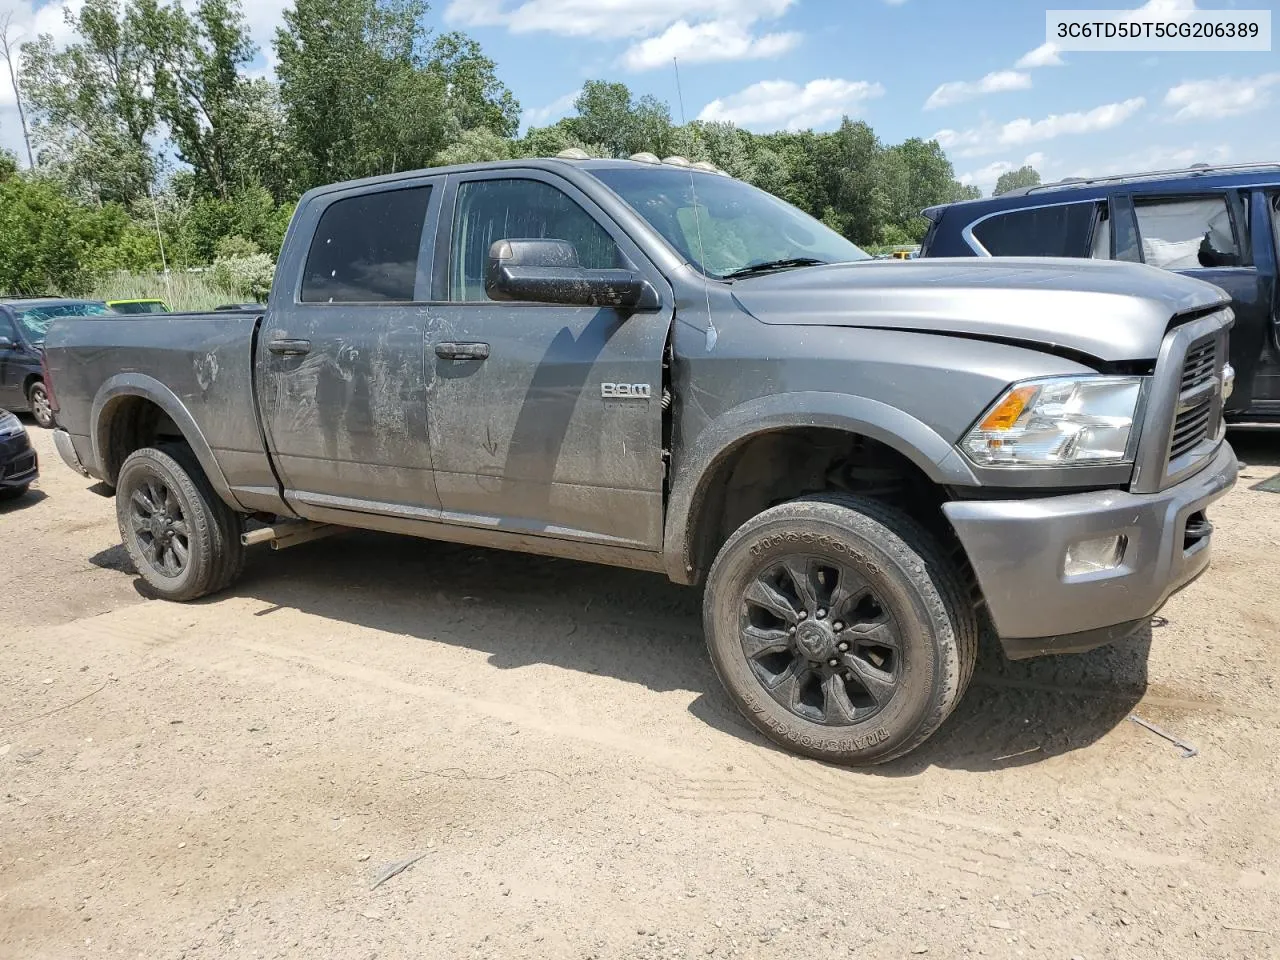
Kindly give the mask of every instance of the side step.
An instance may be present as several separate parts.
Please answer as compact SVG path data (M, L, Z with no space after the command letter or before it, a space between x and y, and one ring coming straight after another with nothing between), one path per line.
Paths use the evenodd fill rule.
M263 543L269 543L272 550L279 550L332 535L346 529L339 525L307 521L286 521L243 533L240 538L243 545L248 546Z

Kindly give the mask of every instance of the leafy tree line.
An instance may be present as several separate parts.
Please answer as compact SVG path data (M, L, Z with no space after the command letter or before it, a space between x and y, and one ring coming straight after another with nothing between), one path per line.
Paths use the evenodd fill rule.
M846 119L835 132L751 133L723 123L673 124L668 105L651 97L635 98L624 83L587 82L570 117L518 136L519 104L477 42L463 33L431 31L424 0L296 0L274 38L275 81L252 75L257 50L250 39L239 0L86 0L77 12L65 12L74 40L60 50L47 35L25 44L15 84L35 166L20 171L14 156L0 156L0 292L81 292L105 273L205 265L277 252L294 204L304 190L325 183L449 163L550 155L572 146L605 157L644 151L708 161L799 206L863 245L918 241L925 225L918 212L928 205L978 194L960 184L937 142L914 139L886 146L867 124Z

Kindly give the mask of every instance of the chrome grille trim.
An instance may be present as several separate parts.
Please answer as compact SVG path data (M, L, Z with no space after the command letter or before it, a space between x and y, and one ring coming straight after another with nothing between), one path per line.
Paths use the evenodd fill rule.
M1226 308L1210 315L1169 330L1162 343L1144 415L1131 489L1136 493L1155 493L1181 481L1209 463L1224 438L1222 364L1227 360L1227 334L1235 315Z

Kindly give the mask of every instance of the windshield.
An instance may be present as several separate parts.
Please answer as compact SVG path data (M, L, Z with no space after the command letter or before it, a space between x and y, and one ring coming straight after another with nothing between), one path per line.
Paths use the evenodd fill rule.
M26 309L18 314L18 321L28 339L37 344L43 343L49 328L54 320L61 317L88 317L108 315L111 311L102 302L75 302L50 305Z
M623 199L693 265L712 278L723 279L746 268L781 261L816 261L830 263L869 259L865 252L820 222L787 203L763 191L729 177L675 168L609 167L589 171ZM692 202L696 191L697 217Z
M159 300L137 300L133 301L118 301L110 303L110 309L116 313L129 315L165 313L169 312L166 304Z

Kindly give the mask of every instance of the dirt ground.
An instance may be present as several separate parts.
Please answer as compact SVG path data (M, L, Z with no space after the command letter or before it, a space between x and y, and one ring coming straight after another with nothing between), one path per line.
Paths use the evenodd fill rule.
M774 750L737 717L716 683L701 640L698 594L650 575L357 532L278 553L255 548L245 578L229 594L185 607L143 598L119 544L112 504L57 459L48 433L31 426L45 470L36 491L0 514L0 958L797 957L1280 957L1279 581L1280 497L1249 488L1280 470L1280 438L1243 438L1235 445L1249 465L1239 486L1212 514L1218 530L1211 571L1169 603L1142 642L1083 656L1013 664L987 649L967 698L935 738L909 758L868 772L831 768ZM1127 719L1133 712L1200 749L1195 758ZM416 863L376 885L393 864Z

